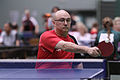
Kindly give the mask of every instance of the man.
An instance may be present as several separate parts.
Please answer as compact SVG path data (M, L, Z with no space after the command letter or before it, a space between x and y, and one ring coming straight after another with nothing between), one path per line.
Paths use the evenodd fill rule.
M36 34L40 33L39 32L39 27L38 23L35 18L30 16L30 11L29 10L25 10L25 15L22 20L22 23L21 32L30 31L35 33Z
M49 31L47 30L52 30L53 28L52 18L57 11L61 9L60 8L56 6L54 6L51 11L51 15L48 19L47 21L47 25L46 30Z
M113 29L116 31L120 32L120 17L115 17L114 22Z
M19 46L20 44L19 40L18 39L17 32L12 30L12 24L10 23L6 23L4 26L4 30L1 34L0 39L0 44L1 44L5 46Z
M53 17L53 20L54 30L44 32L41 36L40 38L39 47L38 54L37 58L40 59L73 59L74 57L74 53L87 53L91 55L91 56L95 56L95 57L99 55L99 49L96 47L88 48L90 47L84 46L80 46L76 45L72 39L72 38L69 37L68 32L70 28L71 22L71 18L69 14L69 13L64 10L61 10L57 11ZM37 64L36 67L37 68L41 69L42 68L71 68L71 65L73 64L65 63L52 63L54 64L50 63L39 63L41 64Z

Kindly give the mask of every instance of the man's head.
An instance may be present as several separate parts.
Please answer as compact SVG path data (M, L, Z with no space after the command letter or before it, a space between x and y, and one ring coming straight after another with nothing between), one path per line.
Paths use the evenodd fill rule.
M61 32L68 32L70 28L71 22L71 18L68 12L64 10L60 10L58 11L57 11L53 17L53 24L55 28L56 31Z
M58 11L59 9L60 11L60 8L56 6L52 8L51 12L54 13Z
M52 8L51 12L52 12L51 14L53 17L55 13L60 10L60 8L56 6Z
M25 10L25 15L28 20L30 17L30 11L29 10Z
M11 23L7 23L5 24L4 25L4 29L6 33L10 33L10 32L12 28L12 24Z

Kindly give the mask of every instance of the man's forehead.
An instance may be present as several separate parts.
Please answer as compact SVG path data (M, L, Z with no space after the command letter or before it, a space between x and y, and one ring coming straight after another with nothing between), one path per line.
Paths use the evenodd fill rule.
M64 10L60 10L55 13L56 18L70 18L70 17L69 13Z
M9 24L5 23L4 26L9 26Z

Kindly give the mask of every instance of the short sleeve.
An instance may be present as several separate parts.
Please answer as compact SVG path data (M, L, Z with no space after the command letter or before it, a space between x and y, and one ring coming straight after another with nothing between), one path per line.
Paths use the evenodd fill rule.
M53 53L53 52L55 49L56 44L60 41L63 39L61 39L57 36L55 34L45 33L41 35L40 40L39 46L42 46L43 47L52 53Z
M30 19L34 25L34 26L38 25L38 24L37 20L33 17L30 18Z
M3 31L0 36L0 43L3 43L3 37L5 33L4 31Z

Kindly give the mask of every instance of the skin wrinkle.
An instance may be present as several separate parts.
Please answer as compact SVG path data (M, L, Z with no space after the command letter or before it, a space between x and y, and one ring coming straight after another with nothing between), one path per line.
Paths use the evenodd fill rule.
M54 20L58 20L64 18L65 19L70 18L71 20L71 18L68 12L67 12L63 10L59 10L61 11L57 11L53 17L53 22L55 30L55 31L59 36L63 36L66 37L70 28L70 26L71 22L67 23L69 22L66 22L66 19L65 22L56 21ZM63 33L64 33L64 34L63 35Z
M76 53L87 53L92 56L96 56L94 57L99 56L100 51L99 50L97 47L90 47L92 48L85 46L80 46L75 44L71 42L67 42L62 40L63 41L60 41L56 44L55 49L62 49L64 51ZM69 22L68 23L65 19L63 23L63 20L62 22L59 20L63 18L66 19L70 18L71 19L70 15L69 14L69 13L64 10L60 10L56 12L53 18L53 22L55 31L58 36L67 37L68 33L68 32L70 28L71 21Z
M83 48L81 46L78 46L78 45L74 45L74 43L71 43L71 42L64 42L64 41L62 41L63 45L61 45L62 50L67 51L67 52L76 52L76 53L78 52L79 53L82 52L82 53L87 53L88 52L87 49L84 48L87 48L87 47L83 47ZM81 47L81 51L79 47ZM75 47L77 47L76 49ZM84 50L83 50L84 49Z
M74 43L61 41L58 43L62 43L60 47L61 47L62 50L70 52L81 53L89 53L91 55L96 57L97 56L99 55L97 54L93 54L91 50L90 51L89 47L83 46L74 45ZM98 50L92 50L95 51L96 53L100 52L99 53L101 52ZM97 49L97 48L96 47L96 49Z
M67 45L68 44L63 44L62 48L63 46L63 50L70 52L78 51L76 50L78 49L73 49L72 46L70 50ZM70 45L72 45L71 43ZM67 48L68 48L68 49L67 50Z

